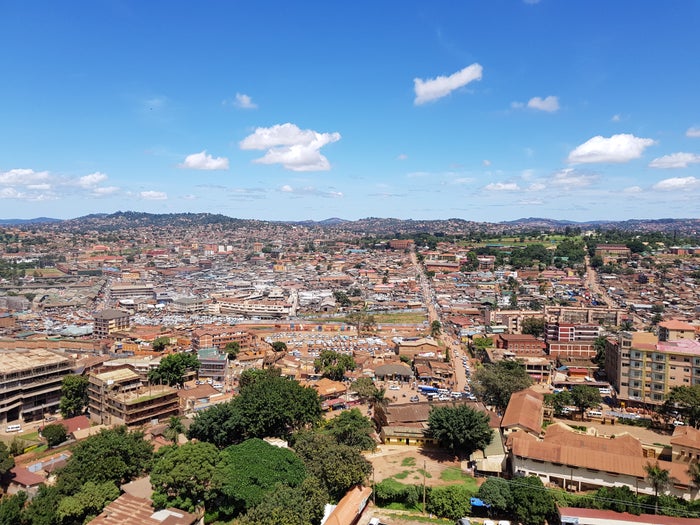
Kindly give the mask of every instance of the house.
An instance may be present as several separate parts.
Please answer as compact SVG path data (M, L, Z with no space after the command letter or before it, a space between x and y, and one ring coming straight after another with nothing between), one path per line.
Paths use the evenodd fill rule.
M519 356L542 356L546 347L545 343L539 340L530 334L496 334L494 337L494 344L496 348L501 349Z
M125 493L104 508L102 512L89 523L93 525L193 525L199 521L197 516L175 508L170 508L156 511L151 501Z
M608 510L602 510L586 508L558 507L561 525L695 525L697 522L697 518L686 518L645 514L636 515L624 512L624 513Z
M501 421L501 431L505 437L512 432L519 430L529 433L538 438L542 431L543 414L544 410L543 407L544 395L531 389L526 389L512 394Z
M349 490L336 506L328 508L328 514L324 516L321 523L324 525L356 525L358 522L368 502L372 491L369 487L358 486Z
M677 426L674 430L670 443L672 448L672 462L679 462L687 464L692 461L700 462L700 430L694 428L689 426Z
M442 352L437 342L431 338L422 338L418 339L405 339L399 342L396 349L398 356L404 355L412 359L421 354L442 356Z
M37 493L40 485L45 482L44 477L29 470L23 467L15 466L10 471L12 477L9 483L7 490L7 495L14 495L21 491L23 491L27 493L29 499L33 498Z

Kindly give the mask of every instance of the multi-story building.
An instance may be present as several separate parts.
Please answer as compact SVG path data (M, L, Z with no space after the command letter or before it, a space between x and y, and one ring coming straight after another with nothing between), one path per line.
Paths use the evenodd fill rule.
M601 327L597 325L585 325L570 323L557 322L546 324L544 334L548 353L553 356L588 357L595 357L595 350L593 344L596 338L600 335Z
M120 299L142 297L155 298L155 292L153 284L137 284L133 285L113 285L110 290L110 295L112 299Z
M662 404L670 389L676 386L691 386L700 384L700 343L694 340L684 339L673 341L659 341L653 334L638 332L631 333L621 332L617 340L607 340L605 366L609 381L618 390L618 399L626 401L631 404Z
M540 356L544 355L545 343L539 340L532 335L528 334L498 334L494 336L494 343L496 348L504 350L517 356Z
M668 321L660 322L658 326L659 334L659 341L670 341L684 339L688 339L692 340L696 339L696 335L698 327L695 325L679 320L670 320Z
M602 307L568 306L550 305L545 307L545 319L549 322L559 322L590 325L593 324L615 326L619 326L628 315L626 311L620 308Z
M0 425L12 421L30 421L42 419L45 413L55 412L58 408L61 395L60 391L63 378L72 372L73 361L69 358L43 349L15 349L11 350L0 350Z
M180 412L179 400L176 389L166 385L155 385L143 386L140 376L130 368L121 369L90 375L88 388L89 410L92 421L102 424L124 424L128 426L139 426L155 421L161 421L171 416L177 416Z
M128 313L122 310L110 309L106 309L95 314L94 321L93 333L95 337L102 338L108 337L115 332L128 330L130 326L130 317Z
M241 350L245 350L250 349L253 345L254 336L250 332L234 330L223 328L204 328L193 331L192 340L193 349L196 350L213 347L224 349L227 344L235 342L239 344Z
M601 257L605 263L629 259L631 255L631 249L624 245L610 244L598 244L595 249L595 255Z
M222 382L225 378L228 365L228 357L226 353L222 352L217 348L204 348L197 351L197 358L200 364L197 376L201 379L212 379L213 381Z

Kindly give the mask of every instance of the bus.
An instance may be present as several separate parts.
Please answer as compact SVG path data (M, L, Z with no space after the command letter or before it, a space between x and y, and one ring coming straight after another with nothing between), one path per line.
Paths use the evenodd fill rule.
M418 385L417 389L418 389L419 392L424 394L433 393L437 394L438 392L438 388L436 387L431 386L427 385Z

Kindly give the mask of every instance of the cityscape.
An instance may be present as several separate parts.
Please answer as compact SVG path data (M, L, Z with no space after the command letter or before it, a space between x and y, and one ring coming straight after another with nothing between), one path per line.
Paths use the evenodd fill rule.
M700 118L697 94L700 4L691 0L618 2L537 0L340 2L105 0L67 4L9 0L0 7L0 29L5 40L0 95L0 525L692 525L700 520Z

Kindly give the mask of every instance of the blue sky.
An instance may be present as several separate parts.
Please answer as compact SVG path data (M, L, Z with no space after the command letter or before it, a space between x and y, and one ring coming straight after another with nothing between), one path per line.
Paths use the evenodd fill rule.
M497 221L528 217L585 220L699 216L700 178L700 2L562 0L403 1L192 1L88 0L68 2L7 0L0 5L0 218L75 217L90 213L130 210L154 212L215 212L234 217L279 220L380 217Z

